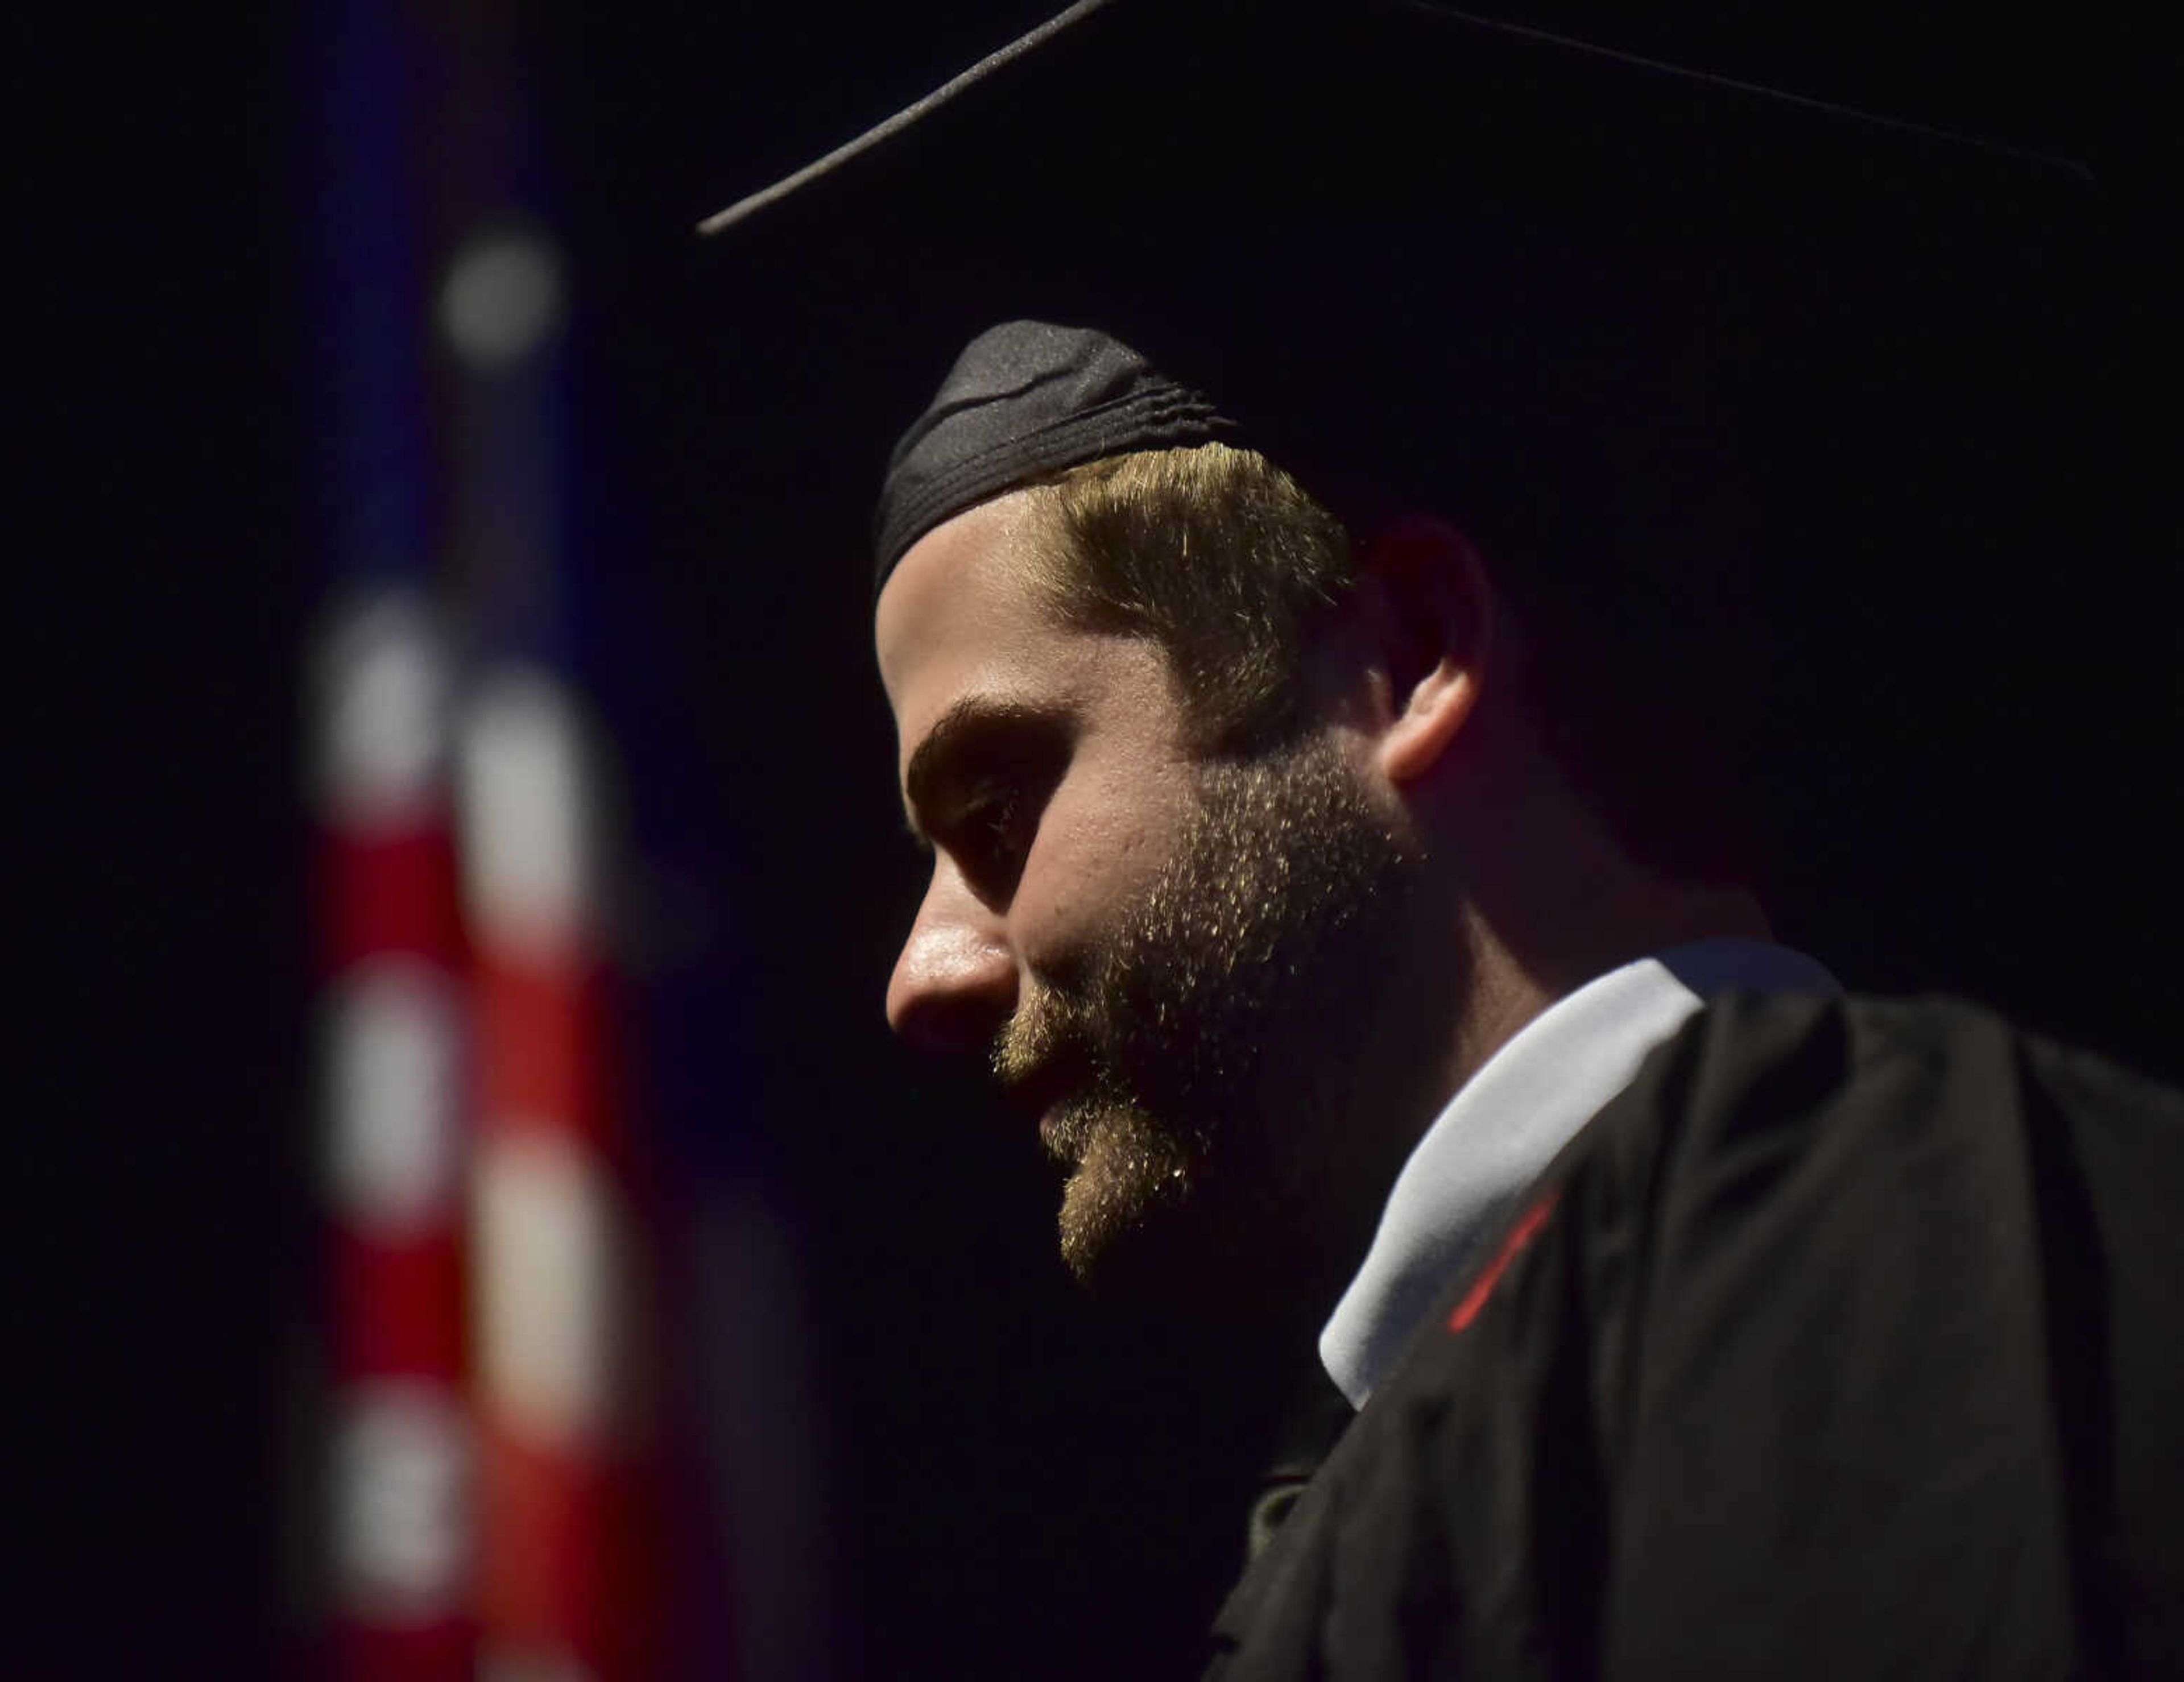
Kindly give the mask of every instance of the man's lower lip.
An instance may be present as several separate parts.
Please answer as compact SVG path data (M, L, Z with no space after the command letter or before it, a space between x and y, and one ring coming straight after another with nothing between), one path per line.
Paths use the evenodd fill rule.
M1073 1162L1078 1152L1077 1147L1081 1142L1072 1139L1068 1120L1071 1106L1068 1097L1065 1094L1050 1098L1038 1112L1037 1132L1041 1144L1050 1154L1061 1160Z
M1052 1079L1024 1084L1016 1094L1014 1100L1022 1111L1034 1117L1043 1129L1060 1114L1071 1106L1083 1089L1075 1080Z

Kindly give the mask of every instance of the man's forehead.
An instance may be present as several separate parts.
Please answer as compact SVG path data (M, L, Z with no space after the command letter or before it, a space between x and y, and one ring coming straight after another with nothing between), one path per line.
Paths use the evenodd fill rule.
M1037 719L1074 732L1095 716L1109 721L1100 727L1139 738L1147 752L1170 753L1182 737L1173 663L1155 639L1126 632L1090 629L1067 623L1045 583L1045 545L1053 541L1047 502L1034 491L997 497L938 526L908 551L880 594L874 627L878 662L898 731L899 758L905 767L952 721L966 737L1001 723Z
M1036 497L1019 490L995 497L943 522L911 545L881 592L875 612L875 644L882 679L904 736L927 727L953 701L944 692L959 693L994 666L1052 661L1054 649L1034 649L1063 634L1035 587L1038 548L1047 530Z

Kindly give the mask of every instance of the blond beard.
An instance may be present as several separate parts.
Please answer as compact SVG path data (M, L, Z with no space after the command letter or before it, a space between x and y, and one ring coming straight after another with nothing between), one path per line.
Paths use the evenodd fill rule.
M1342 1100L1355 1085L1344 1052L1373 1010L1365 983L1397 924L1416 866L1334 744L1318 738L1257 758L1201 766L1196 802L1164 870L1116 922L1072 985L1034 984L994 1048L994 1072L1006 1084L1067 1067L1068 1090L1042 1120L1042 1144L1067 1172L1059 1220L1061 1256L1079 1280L1095 1286L1132 1269L1124 1259L1181 1241L1183 1211L1206 1204L1209 1183L1249 1182L1244 1202L1261 1225L1280 1223L1285 1206L1310 1195Z

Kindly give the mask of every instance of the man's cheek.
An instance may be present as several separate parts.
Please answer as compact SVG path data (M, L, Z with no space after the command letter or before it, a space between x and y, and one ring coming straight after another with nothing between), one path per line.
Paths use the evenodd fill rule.
M1017 931L1020 958L1034 976L1062 990L1079 994L1112 970L1117 952L1141 920L1145 885L1114 869L1115 860L1095 855L1058 854L1036 881L1028 874L1011 911Z

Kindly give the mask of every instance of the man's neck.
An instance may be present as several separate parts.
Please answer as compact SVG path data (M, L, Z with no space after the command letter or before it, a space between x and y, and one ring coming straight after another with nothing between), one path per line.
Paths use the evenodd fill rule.
M1475 906L1466 906L1460 916L1468 955L1467 994L1455 1012L1441 1103L1454 1096L1507 1042L1552 1004L1594 978L1645 955L1702 940L1724 938L1772 938L1772 929L1755 896L1740 885L1661 884L1649 880L1607 897L1597 890L1574 894L1567 914L1526 931L1492 924Z

